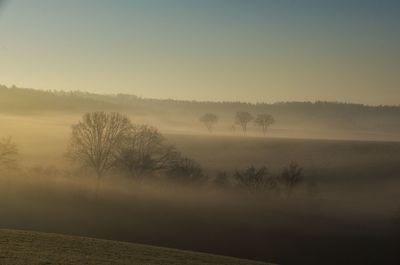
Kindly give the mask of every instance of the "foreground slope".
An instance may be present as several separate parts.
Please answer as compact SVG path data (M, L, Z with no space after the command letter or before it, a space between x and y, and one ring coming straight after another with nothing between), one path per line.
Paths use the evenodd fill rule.
M88 238L23 231L9 230L0 230L0 264L5 265L23 265L27 264L42 265L48 265L53 264L62 265L73 264L100 265L105 264L156 265L183 264L198 265L209 264L222 265L226 264L253 265L266 263L237 259L228 257L192 252L128 243Z

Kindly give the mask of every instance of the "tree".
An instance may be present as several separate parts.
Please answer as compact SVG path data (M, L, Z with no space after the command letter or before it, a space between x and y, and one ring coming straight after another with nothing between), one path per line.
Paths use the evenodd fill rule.
M304 179L303 174L303 168L299 166L300 165L296 162L291 162L288 167L284 168L279 178L279 182L284 185L288 194L290 194L295 187L302 183Z
M186 157L179 157L178 159L169 165L169 169L167 171L167 176L176 181L185 184L202 183L206 181L208 177L204 173L200 165L195 161Z
M255 120L255 124L261 128L262 130L263 135L265 136L268 129L271 125L275 123L275 119L271 115L267 114L259 114Z
M6 138L0 139L0 167L10 167L16 164L18 157L18 149L16 145L12 140L12 138L8 137L10 138Z
M269 187L275 187L275 178L271 175L266 167L257 168L253 166L249 166L246 170L242 171L236 171L234 175L237 185L238 186L252 192L262 191Z
M133 125L128 134L123 138L122 143L116 154L116 166L123 170L128 172L130 175L135 177L142 176L147 173L165 169L174 157L176 151L174 147L166 145L164 137L160 134L156 128L145 125Z
M218 116L214 114L210 113L207 113L202 116L199 120L206 126L207 130L211 133L213 130L214 125L218 122Z
M125 116L118 113L93 112L91 113L86 113L78 124L72 126L72 134L68 150L69 155L72 160L79 163L83 166L88 167L94 170L99 181L101 177L115 165L116 154L123 140L129 133L132 126L130 120Z
M237 112L235 118L235 122L240 125L242 129L244 134L246 134L247 130L247 126L249 122L253 120L253 116L248 112Z

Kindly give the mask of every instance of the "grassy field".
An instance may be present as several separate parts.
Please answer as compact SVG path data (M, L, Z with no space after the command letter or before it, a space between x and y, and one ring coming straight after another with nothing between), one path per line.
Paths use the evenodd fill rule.
M227 257L194 252L184 251L137 244L80 237L13 230L0 230L0 264L5 265L60 265L79 264L94 265L111 264L120 265L124 264L135 265L170 265L177 264L200 265L235 265L261 265L266 263L239 259Z

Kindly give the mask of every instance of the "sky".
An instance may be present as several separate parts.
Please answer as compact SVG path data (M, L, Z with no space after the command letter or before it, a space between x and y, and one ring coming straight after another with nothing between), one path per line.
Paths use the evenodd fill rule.
M0 84L40 89L69 90L81 90L99 93L127 93L145 97L221 101L275 102L280 101L314 101L319 100L349 102L377 105L400 105L400 1L370 0L135 0L0 0Z

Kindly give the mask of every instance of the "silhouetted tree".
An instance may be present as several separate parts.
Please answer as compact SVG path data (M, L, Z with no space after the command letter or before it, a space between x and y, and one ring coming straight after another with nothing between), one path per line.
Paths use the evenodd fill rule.
M133 125L129 132L123 138L122 143L117 151L116 160L116 166L123 170L127 171L132 176L143 176L144 174L160 170L166 169L170 163L172 163L177 155L177 152L174 147L165 144L165 138L159 133L157 129L153 127L145 125Z
M207 180L207 176L204 173L200 165L195 161L186 157L181 157L169 165L169 169L167 171L167 176L176 181L182 183L186 184L201 183L205 182Z
M12 138L8 137L10 138L6 138L0 139L0 167L10 167L15 165L17 161L18 157L18 149L16 145L12 140Z
M213 129L214 125L218 122L218 116L214 114L210 113L206 113L199 119L205 126L210 133L214 130Z
M249 122L253 120L253 116L248 112L237 112L235 118L235 122L239 125L240 125L244 134L247 132L247 126Z
M269 114L259 114L256 118L255 120L255 124L261 128L262 130L263 135L265 136L267 131L269 127L270 126L275 123L275 121L273 117Z
M252 192L262 191L266 189L266 188L270 188L275 186L275 178L271 175L266 167L257 168L251 165L250 167L243 171L236 171L234 175L235 179L237 183L237 186L243 188Z
M288 167L285 168L279 177L279 182L285 187L287 192L291 193L294 188L303 182L304 178L303 173L303 168L299 166L300 165L296 162L291 162Z
M78 124L72 126L72 134L68 150L69 157L74 161L86 167L93 169L98 177L98 180L115 165L117 151L120 147L123 140L129 133L132 126L130 120L125 116L118 113L93 112L91 113L86 113Z

